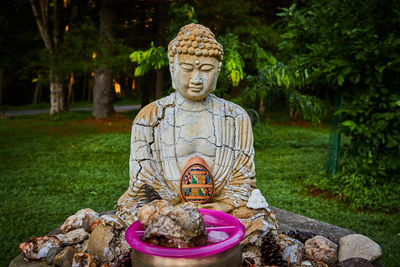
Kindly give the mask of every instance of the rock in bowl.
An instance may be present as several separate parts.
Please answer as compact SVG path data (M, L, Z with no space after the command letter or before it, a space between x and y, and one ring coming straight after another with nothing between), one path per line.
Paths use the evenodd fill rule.
M125 233L125 238L128 244L134 249L132 259L133 266L138 267L159 267L163 266L168 267L193 266L202 267L208 266L229 267L241 266L241 251L240 242L243 238L245 233L245 228L241 222L233 216L219 211L204 209L199 209L206 225L209 241L207 245L193 248L168 248L151 245L142 241L141 238L144 232L144 228L138 220L130 226Z

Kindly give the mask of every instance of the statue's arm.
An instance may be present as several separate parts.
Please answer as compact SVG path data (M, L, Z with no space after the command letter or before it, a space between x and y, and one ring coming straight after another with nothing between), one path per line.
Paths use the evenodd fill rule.
M255 169L254 158L253 135L250 120L246 113L242 115L236 118L235 125L236 125L235 132L235 160L232 172L222 190L215 195L213 200L211 203L203 204L202 207L220 210L231 214L233 211L246 206L249 197L252 191L257 188L256 186Z
M161 187L160 180L161 175L157 161L156 153L152 144L154 144L154 126L151 122L154 109L154 106L148 106L141 110L133 122L131 134L131 150L129 162L129 169L130 177L129 186L125 193L119 199L116 206L118 215L123 219L129 222L136 220L136 215L138 208L143 204L138 193L140 187L144 184L148 184L154 187L156 190Z

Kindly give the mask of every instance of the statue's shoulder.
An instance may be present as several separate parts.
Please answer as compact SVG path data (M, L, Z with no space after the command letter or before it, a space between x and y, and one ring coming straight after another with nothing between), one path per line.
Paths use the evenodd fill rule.
M163 113L165 112L165 108L174 104L174 93L172 93L172 94L163 98L157 100L147 105L140 110L136 117L134 121L134 123L142 125L149 126L153 125L158 122L162 117L163 119Z
M229 116L237 118L238 117L248 117L248 115L246 111L240 106L239 105L232 102L216 96L212 94L210 96L213 103L214 109L215 109L223 113L224 116Z

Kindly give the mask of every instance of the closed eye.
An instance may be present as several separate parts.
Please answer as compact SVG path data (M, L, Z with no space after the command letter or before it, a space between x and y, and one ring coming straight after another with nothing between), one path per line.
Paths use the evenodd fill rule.
M188 71L194 70L193 69L193 65L191 64L186 63L182 63L179 65L183 70Z
M214 67L214 66L210 64L203 64L200 69L203 71L209 71L215 68Z

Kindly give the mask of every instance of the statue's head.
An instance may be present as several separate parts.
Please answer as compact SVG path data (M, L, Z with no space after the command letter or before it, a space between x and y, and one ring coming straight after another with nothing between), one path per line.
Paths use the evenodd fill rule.
M189 24L181 28L177 36L169 43L168 50L169 64L173 88L181 94L185 98L191 100L202 100L215 89L219 72L221 68L223 56L223 46L217 42L214 35L209 28L203 26L198 24Z

